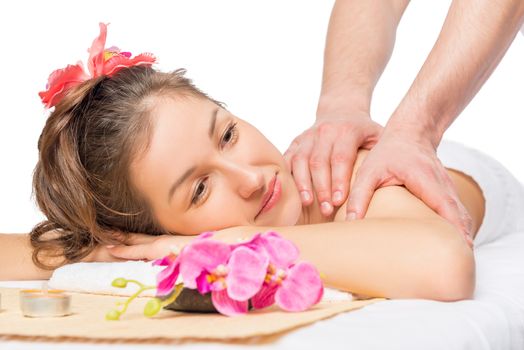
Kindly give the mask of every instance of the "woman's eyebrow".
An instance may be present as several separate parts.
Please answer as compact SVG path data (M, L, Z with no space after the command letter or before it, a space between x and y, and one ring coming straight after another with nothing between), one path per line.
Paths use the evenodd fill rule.
M168 192L167 201L169 205L171 199L175 192L180 186L183 182L187 180L196 169L196 166L192 166L192 167L185 171L179 179L173 183ZM216 124L217 115L220 108L217 108L212 111L208 133L210 140L213 137Z

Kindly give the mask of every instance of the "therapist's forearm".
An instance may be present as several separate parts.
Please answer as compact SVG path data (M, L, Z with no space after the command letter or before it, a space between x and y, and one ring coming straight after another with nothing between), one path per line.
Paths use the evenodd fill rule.
M317 110L317 118L335 115L344 115L356 110L369 112L371 98L373 90L389 59L393 49L397 27L403 12L408 4L408 0L368 0L364 1L338 0L334 5L329 23L324 55L324 67L321 93Z
M410 129L410 134L429 139L435 148L438 145L444 132L475 95L499 63L516 35L524 19L524 0L453 0L441 32L433 48L408 92L388 122L387 128Z
M40 269L32 262L32 246L31 246L28 234L0 234L0 280L30 280L47 279L51 276L52 271Z
M475 282L475 271L473 253L452 225L441 219L413 220L409 219L384 219L357 220L350 222L335 222L319 224L276 227L259 227L243 226L229 230L217 231L216 238L232 242L257 232L266 232L272 230L293 241L300 249L300 259L313 263L324 277L325 285L356 293L376 297L399 298L423 298L447 301L471 298Z

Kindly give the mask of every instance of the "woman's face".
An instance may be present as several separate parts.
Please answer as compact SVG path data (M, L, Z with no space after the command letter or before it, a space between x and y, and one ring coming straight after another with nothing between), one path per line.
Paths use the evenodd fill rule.
M146 198L152 207L154 215L161 226L172 233L193 234L236 226L282 226L295 225L302 214L302 207L295 183L280 152L253 126L206 99L194 97L158 97L151 115L153 126L150 147L131 165L131 181ZM269 199L269 203L261 213L262 206ZM278 189L280 187L280 198L276 201Z

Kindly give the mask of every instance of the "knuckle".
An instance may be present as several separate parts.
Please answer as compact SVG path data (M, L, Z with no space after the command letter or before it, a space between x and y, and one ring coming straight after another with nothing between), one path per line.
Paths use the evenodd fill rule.
M350 158L348 154L342 152L332 153L330 160L332 164L344 164L349 162Z
M297 152L291 156L291 162L294 163L307 162L308 156L308 155L302 152Z
M325 167L327 164L326 158L324 156L317 154L313 154L309 159L309 165L311 169L317 169Z

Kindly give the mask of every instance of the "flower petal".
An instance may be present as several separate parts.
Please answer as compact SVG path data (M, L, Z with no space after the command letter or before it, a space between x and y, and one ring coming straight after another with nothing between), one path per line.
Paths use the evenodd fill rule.
M267 285L269 284L264 284L260 291L251 298L251 303L254 308L259 309L267 307L273 305L275 301L275 294L279 286L275 284Z
M194 240L181 251L180 256L180 271L184 282L184 286L191 289L195 289L197 287L196 278L205 270L211 271L217 266L221 264L226 264L230 254L231 250L230 246L225 243L209 239L202 239L200 240Z
M283 281L280 287L275 294L275 301L281 308L287 311L303 311L320 301L323 293L323 285L318 272L314 266L305 262L300 262L288 270L287 276Z
M247 300L256 294L262 285L267 272L267 268L269 263L268 257L264 254L258 253L246 247L240 247L234 249L228 263L229 272L226 278L226 282L228 294L233 299L242 301Z
M203 232L199 234L196 238L197 239L204 239L212 237L214 235L214 231L205 231L207 232Z
M173 263L169 265L163 270L157 274L157 290L156 294L159 296L164 296L170 294L174 287L178 277L179 273L179 263Z
M269 256L271 264L275 265L278 268L287 268L298 259L299 255L299 251L295 244L291 241L286 239L281 236L276 232L271 231L261 235L258 244L262 246L265 250Z
M46 91L39 92L39 95L46 108L49 108L56 105L61 99L67 90L76 85L90 78L85 72L81 63L80 62L75 65L68 65L64 68L55 70L50 74L46 88Z
M218 311L223 314L229 316L234 316L243 314L247 313L248 309L248 301L238 301L230 298L227 293L226 289L219 291L213 291L211 296L213 304Z
M102 74L109 76L111 76L121 69L124 68L140 65L152 65L156 60L155 56L149 53L143 53L131 59L123 55L117 54L110 58L104 62Z
M196 280L197 288L200 293L201 294L205 294L211 291L211 285L208 281L207 278L208 272L204 270L197 278Z
M104 47L106 42L107 32L107 25L103 23L99 23L100 31L99 37L95 38L90 49L88 49L89 54L88 63L88 69L92 77L97 77L102 75L104 67Z

